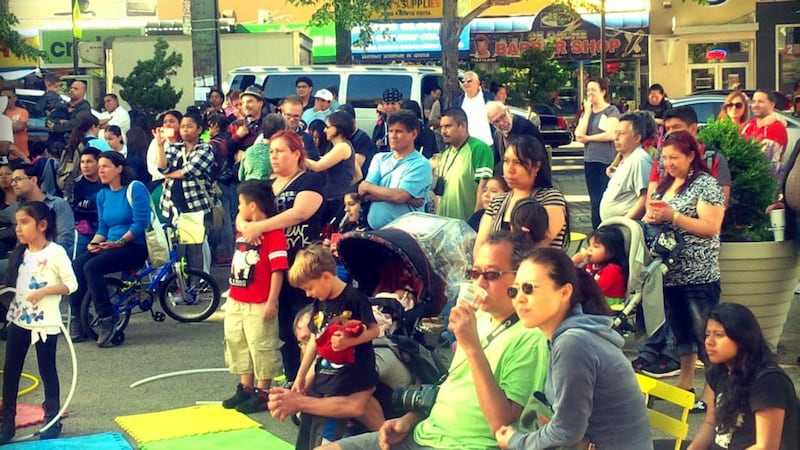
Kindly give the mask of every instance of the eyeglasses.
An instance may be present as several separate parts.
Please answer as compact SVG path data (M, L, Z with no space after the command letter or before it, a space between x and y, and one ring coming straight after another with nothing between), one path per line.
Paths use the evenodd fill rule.
M517 297L520 291L526 295L531 295L534 291L534 285L528 282L524 282L519 287L515 286L509 287L506 292L509 298L513 299Z
M726 110L728 108L733 107L736 109L741 109L744 107L744 103L740 102L734 102L725 104L725 105Z
M468 84L473 82L475 80L471 79L462 79L459 81L463 84Z
M10 180L12 184L19 183L22 181L31 179L31 177L14 177Z
M283 113L283 116L286 118L296 119L300 119L302 115L298 114L293 114Z
M466 276L473 280L478 280L482 275L486 281L494 281L498 280L502 276L508 274L515 274L517 271L482 271L474 269L466 270Z

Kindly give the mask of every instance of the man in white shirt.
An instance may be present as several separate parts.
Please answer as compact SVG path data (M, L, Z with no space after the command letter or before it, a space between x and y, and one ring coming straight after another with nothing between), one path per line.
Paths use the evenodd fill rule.
M622 216L636 220L640 219L644 214L649 175L652 164L652 159L642 146L642 141L647 138L645 130L651 128L646 125L645 120L653 120L640 113L628 113L621 116L615 133L615 147L621 158L613 173L601 200L600 207L600 215L602 220Z
M131 126L130 116L127 110L120 106L118 96L113 93L109 93L104 96L104 103L105 113L101 115L100 119L99 128L104 130L113 125L119 126L122 132L123 139L125 137ZM104 132L99 137L104 140Z
M467 114L469 126L469 135L477 138L481 140L489 146L493 146L493 138L489 122L486 113L486 103L494 99L491 92L482 90L479 77L475 72L470 71L464 73L463 78L459 79L464 93L456 98L453 106L463 109Z

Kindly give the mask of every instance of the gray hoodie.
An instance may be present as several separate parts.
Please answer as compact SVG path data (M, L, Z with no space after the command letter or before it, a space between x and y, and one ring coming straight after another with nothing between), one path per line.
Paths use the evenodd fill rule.
M576 305L556 330L550 343L551 353L545 388L545 395L552 405L554 412L552 420L533 433L515 433L510 441L510 450L540 450L573 445L583 440L595 444L598 450L652 450L653 446L650 426L644 398L630 363L621 350L625 340L611 328L612 321L610 317L584 314L580 305Z

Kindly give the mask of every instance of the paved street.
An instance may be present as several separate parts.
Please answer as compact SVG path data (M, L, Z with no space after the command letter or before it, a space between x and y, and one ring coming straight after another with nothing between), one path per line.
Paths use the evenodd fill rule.
M199 324L182 324L168 319L162 323L154 323L148 314L140 314L133 317L126 331L126 341L121 347L101 350L91 343L77 344L78 360L78 383L74 398L69 408L70 417L64 423L64 435L87 434L108 431L122 431L113 420L116 416L165 410L193 405L197 402L220 401L232 394L237 380L231 375L219 372L182 376L156 381L134 388L128 386L144 378L173 371L223 367L222 325L220 316ZM573 231L588 231L588 206L580 157L563 156L557 151L555 158L555 180L569 200ZM783 337L780 356L797 384L800 380L800 372L795 361L800 352L800 297L796 296ZM294 442L297 427L290 423L280 423L270 418L267 413L252 414L252 418L264 424L265 428L290 442ZM66 396L72 375L72 368L67 348L62 338L59 350L60 375L62 382L62 398ZM37 404L42 401L42 388L21 398L21 402ZM34 357L29 356L25 371L38 376ZM692 415L690 436L697 428L703 417ZM213 272L218 281L225 282L226 270L218 268ZM626 347L628 354L634 358L635 347L631 340ZM699 389L702 384L702 373L698 369L695 387Z

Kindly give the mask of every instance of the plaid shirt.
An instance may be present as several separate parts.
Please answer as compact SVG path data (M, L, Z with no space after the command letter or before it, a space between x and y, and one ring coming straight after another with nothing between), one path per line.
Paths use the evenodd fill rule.
M184 149L169 145L165 150L167 167L161 171L166 174L181 169L185 178L178 180L166 178L160 204L164 216L171 220L175 219L174 215L176 206L172 198L172 189L176 182L180 184L188 207L188 211L176 211L180 212L210 212L212 205L212 200L209 196L214 192L211 179L212 170L214 166L214 155L211 147L205 143L198 143L190 152L185 153Z

